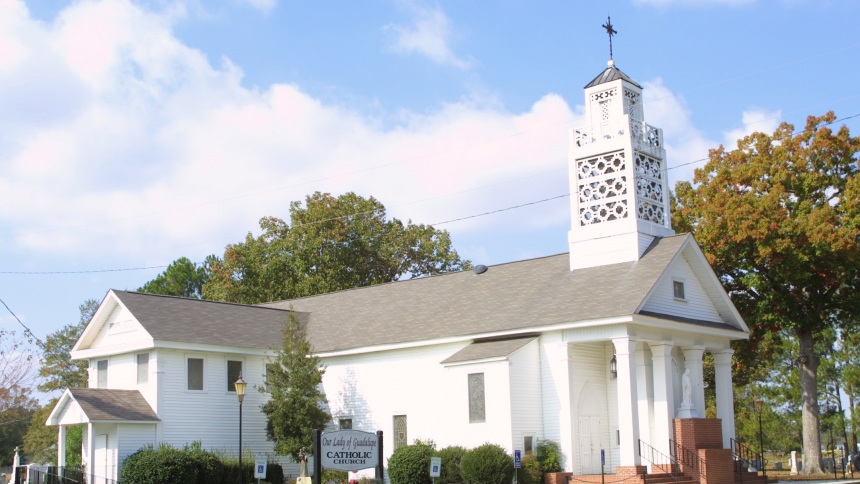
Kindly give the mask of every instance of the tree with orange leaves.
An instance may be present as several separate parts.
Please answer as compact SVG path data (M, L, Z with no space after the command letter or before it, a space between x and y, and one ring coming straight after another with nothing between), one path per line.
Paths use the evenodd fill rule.
M793 125L782 123L773 134L754 133L738 141L737 149L730 151L722 147L710 151L708 164L696 171L692 182L679 182L676 186L676 207L673 220L676 229L692 232L753 332L749 341L741 344L743 351L737 351L738 366L749 367L762 357L767 342L783 331L793 333L801 345L795 363L799 369L802 398L804 474L822 473L819 429L818 370L821 356L815 352L815 342L825 329L836 327L850 331L860 310L860 176L858 169L860 137L852 137L846 125L835 131L829 127L837 121L834 112L820 117L809 117L803 130L795 134Z

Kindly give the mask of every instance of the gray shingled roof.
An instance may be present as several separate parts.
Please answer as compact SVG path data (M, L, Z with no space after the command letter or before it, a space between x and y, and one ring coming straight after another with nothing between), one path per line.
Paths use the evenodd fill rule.
M529 335L529 336L510 339L497 339L477 340L441 362L443 364L459 362L479 360L488 358L503 357L510 355L535 339L538 335Z
M621 79L622 79L640 88L642 87L635 81L613 65L611 65L584 87L587 88L585 89L598 85Z
M242 305L160 295L114 290L115 294L153 338L157 341L183 342L263 349L269 349L280 345L282 326L289 313L288 308ZM304 324L307 320L307 315L297 313L298 319Z
M291 305L297 311L309 313L308 335L317 353L370 346L418 341L535 328L556 324L632 315L690 235L685 234L656 239L639 261L569 271L569 254L564 254L492 266L480 276L468 271L378 285L268 304L264 307L288 309Z
M98 388L70 388L69 391L90 421L161 421L142 395L138 390L122 390Z

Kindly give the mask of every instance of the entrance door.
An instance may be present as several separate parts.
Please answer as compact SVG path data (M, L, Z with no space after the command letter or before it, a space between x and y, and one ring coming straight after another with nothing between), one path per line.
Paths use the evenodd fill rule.
M95 435L94 442L95 455L93 468L94 480L93 478L94 484L104 484L108 481L105 479L111 477L107 475L108 469L108 460L107 435L102 435Z
M599 474L601 471L601 461L600 456L601 446L601 427L599 417L590 416L584 416L579 418L579 433L581 474Z

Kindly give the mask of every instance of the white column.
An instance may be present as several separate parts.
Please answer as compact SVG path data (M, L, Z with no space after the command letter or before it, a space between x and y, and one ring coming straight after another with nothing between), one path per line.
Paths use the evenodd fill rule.
M735 438L735 420L733 402L732 371L732 358L733 350L728 349L726 350L716 351L712 352L715 368L715 384L717 418L721 419L723 438L723 448L731 448L729 440Z
M89 474L90 478L90 482L94 482L94 471L95 457L93 423L88 423L86 428L87 432L86 438L87 446L87 453L86 451L87 459L86 468Z
M58 441L57 450L58 454L58 458L57 462L59 467L64 467L66 464L66 444L67 430L65 425L59 425Z
M652 447L669 457L670 453L669 439L674 439L673 426L673 420L675 416L674 381L671 352L673 345L670 341L650 345L653 363L654 403L654 415L655 423Z
M615 348L617 367L617 385L620 443L620 466L635 466L640 464L640 458L638 450L639 433L638 412L638 398L635 355L635 349L636 341L628 337L612 339Z
M564 458L564 472L572 472L574 463L573 432L571 410L570 371L569 343L559 342L553 342L544 345L553 386L551 390L558 402L557 415L557 420L559 428L559 445Z
M705 350L704 346L693 346L689 347L681 347L685 358L685 367L690 370L690 375L692 386L692 401L699 418L705 418L705 402L703 378L703 367L702 358Z
M639 438L643 441L650 444L651 440L650 431L650 402L653 397L653 376L652 363L647 344L641 343L640 348L636 351L638 407L639 431Z

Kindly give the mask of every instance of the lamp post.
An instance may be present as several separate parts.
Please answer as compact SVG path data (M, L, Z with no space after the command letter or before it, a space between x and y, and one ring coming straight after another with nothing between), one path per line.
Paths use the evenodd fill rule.
M766 476L766 468L764 458L763 435L762 417L763 407L763 401L759 399L755 401L755 407L758 414L759 429L760 445L760 465L762 469L763 475Z
M234 384L239 404L239 462L240 484L244 484L244 477L242 463L242 406L245 394L247 383L242 379L241 372L238 379Z

